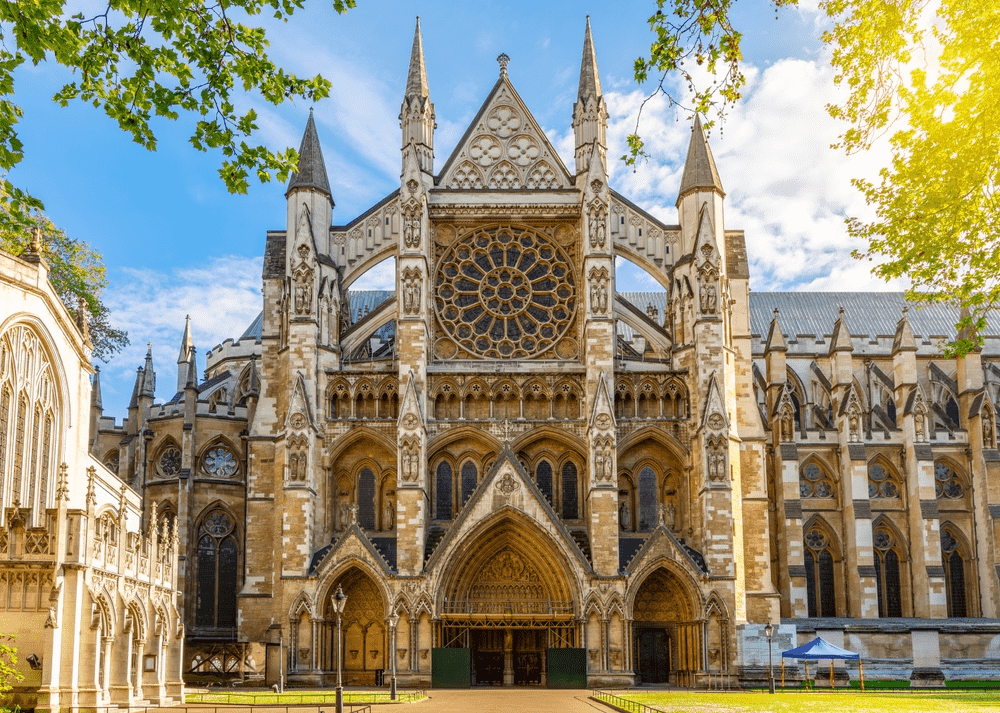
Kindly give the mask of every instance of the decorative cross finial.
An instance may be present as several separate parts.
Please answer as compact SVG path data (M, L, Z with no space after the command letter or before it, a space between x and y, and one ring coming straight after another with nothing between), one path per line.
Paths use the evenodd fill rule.
M497 58L499 64L501 69L501 76L506 76L507 72L507 66L511 58L505 53L501 53Z
M510 443L513 427L509 419L505 419L501 425L501 429L505 443Z

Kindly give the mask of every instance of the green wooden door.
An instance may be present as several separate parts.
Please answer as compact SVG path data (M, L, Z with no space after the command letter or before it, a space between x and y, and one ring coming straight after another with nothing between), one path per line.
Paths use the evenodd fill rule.
M547 669L547 683L549 688L587 688L586 650L581 648L551 648L546 651Z
M466 648L433 648L432 653L432 686L436 688L469 688L471 684L471 650Z

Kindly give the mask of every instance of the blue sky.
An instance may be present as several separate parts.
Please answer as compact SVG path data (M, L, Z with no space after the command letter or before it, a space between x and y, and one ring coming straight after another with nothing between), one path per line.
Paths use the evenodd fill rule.
M312 0L286 24L271 26L272 58L299 75L323 74L334 83L331 98L315 104L315 116L336 203L334 223L346 223L399 185L399 112L416 15L420 15L430 91L437 115L436 166L442 166L497 78L497 54L508 53L510 79L568 165L573 163L571 115L576 92L586 14L590 16L603 87L611 114L608 151L613 187L669 223L676 222L675 199L691 124L659 101L647 105L640 129L653 157L634 171L618 163L644 93L631 79L632 64L652 40L646 20L655 10L654 2L359 2L359 7L340 17L325 3ZM230 196L218 176L219 155L197 153L187 142L194 119L156 123L158 151L150 153L132 143L102 112L80 102L61 109L49 99L70 76L59 67L26 68L17 78L17 97L24 110L20 131L26 160L11 173L12 180L42 199L51 218L72 237L89 243L104 255L111 284L105 296L116 324L129 330L132 346L101 369L105 414L122 418L147 342L152 342L160 399L172 396L183 317L190 313L201 369L206 351L226 337L238 337L260 309L260 260L266 230L284 228L284 185L254 185L247 196ZM747 0L737 5L749 83L744 99L710 138L727 196L726 227L746 229L754 289L886 289L868 275L868 265L851 260L842 218L864 213L864 204L849 185L850 177L875 174L880 154L849 159L828 148L840 130L822 108L837 96L819 37L825 21L811 4L777 14L767 3ZM274 149L298 145L310 105L303 102L271 107L249 98L261 116L261 138ZM369 287L392 288L391 272L383 265L368 276ZM652 279L637 271L627 272L630 289L653 289Z

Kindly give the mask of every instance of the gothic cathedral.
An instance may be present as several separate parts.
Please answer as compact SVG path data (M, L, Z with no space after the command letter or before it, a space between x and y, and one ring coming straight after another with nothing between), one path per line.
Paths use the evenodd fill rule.
M103 416L98 383L92 392L90 452L144 499L146 518L176 518L186 674L259 675L306 685L332 685L341 666L348 684L372 685L378 671L396 670L402 685L708 685L714 680L762 680L768 656L764 625L774 624L776 652L818 635L862 654L868 674L926 682L999 676L1000 464L994 423L1000 376L995 344L958 362L938 356L937 336L952 334L957 317L941 306L908 313L899 293L750 293L746 237L725 224L725 190L700 122L695 119L680 187L676 187L677 224L664 223L608 185L607 112L588 20L573 120L575 163L566 167L519 96L501 54L499 77L450 158L434 173L434 115L417 25L400 115L402 160L400 187L359 216L337 225L320 141L311 115L301 144L299 169L288 185L286 227L265 235L262 314L243 334L212 349L200 377L189 327L182 337L176 389L155 403L152 354L141 368L125 422ZM647 294L620 290L614 279L618 256L646 270L663 288ZM395 259L395 291L352 290L359 277L387 257ZM339 648L334 592L347 595Z

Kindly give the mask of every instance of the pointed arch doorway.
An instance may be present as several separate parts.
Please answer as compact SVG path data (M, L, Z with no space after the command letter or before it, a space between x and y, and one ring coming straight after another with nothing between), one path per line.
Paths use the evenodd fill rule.
M662 566L648 575L635 592L633 603L633 657L637 683L694 686L697 673L703 670L704 630L692 596L679 576Z
M455 669L455 681L467 674L468 685L523 686L562 685L562 659L573 656L568 650L578 651L579 627L575 617L574 597L564 566L550 544L530 527L508 520L484 531L448 570L437 639L443 649L465 649L468 653L465 660L449 651L435 650L435 656L454 661L453 667L467 666L467 673ZM585 685L585 673L583 669L581 685ZM552 675L554 664L560 670Z

